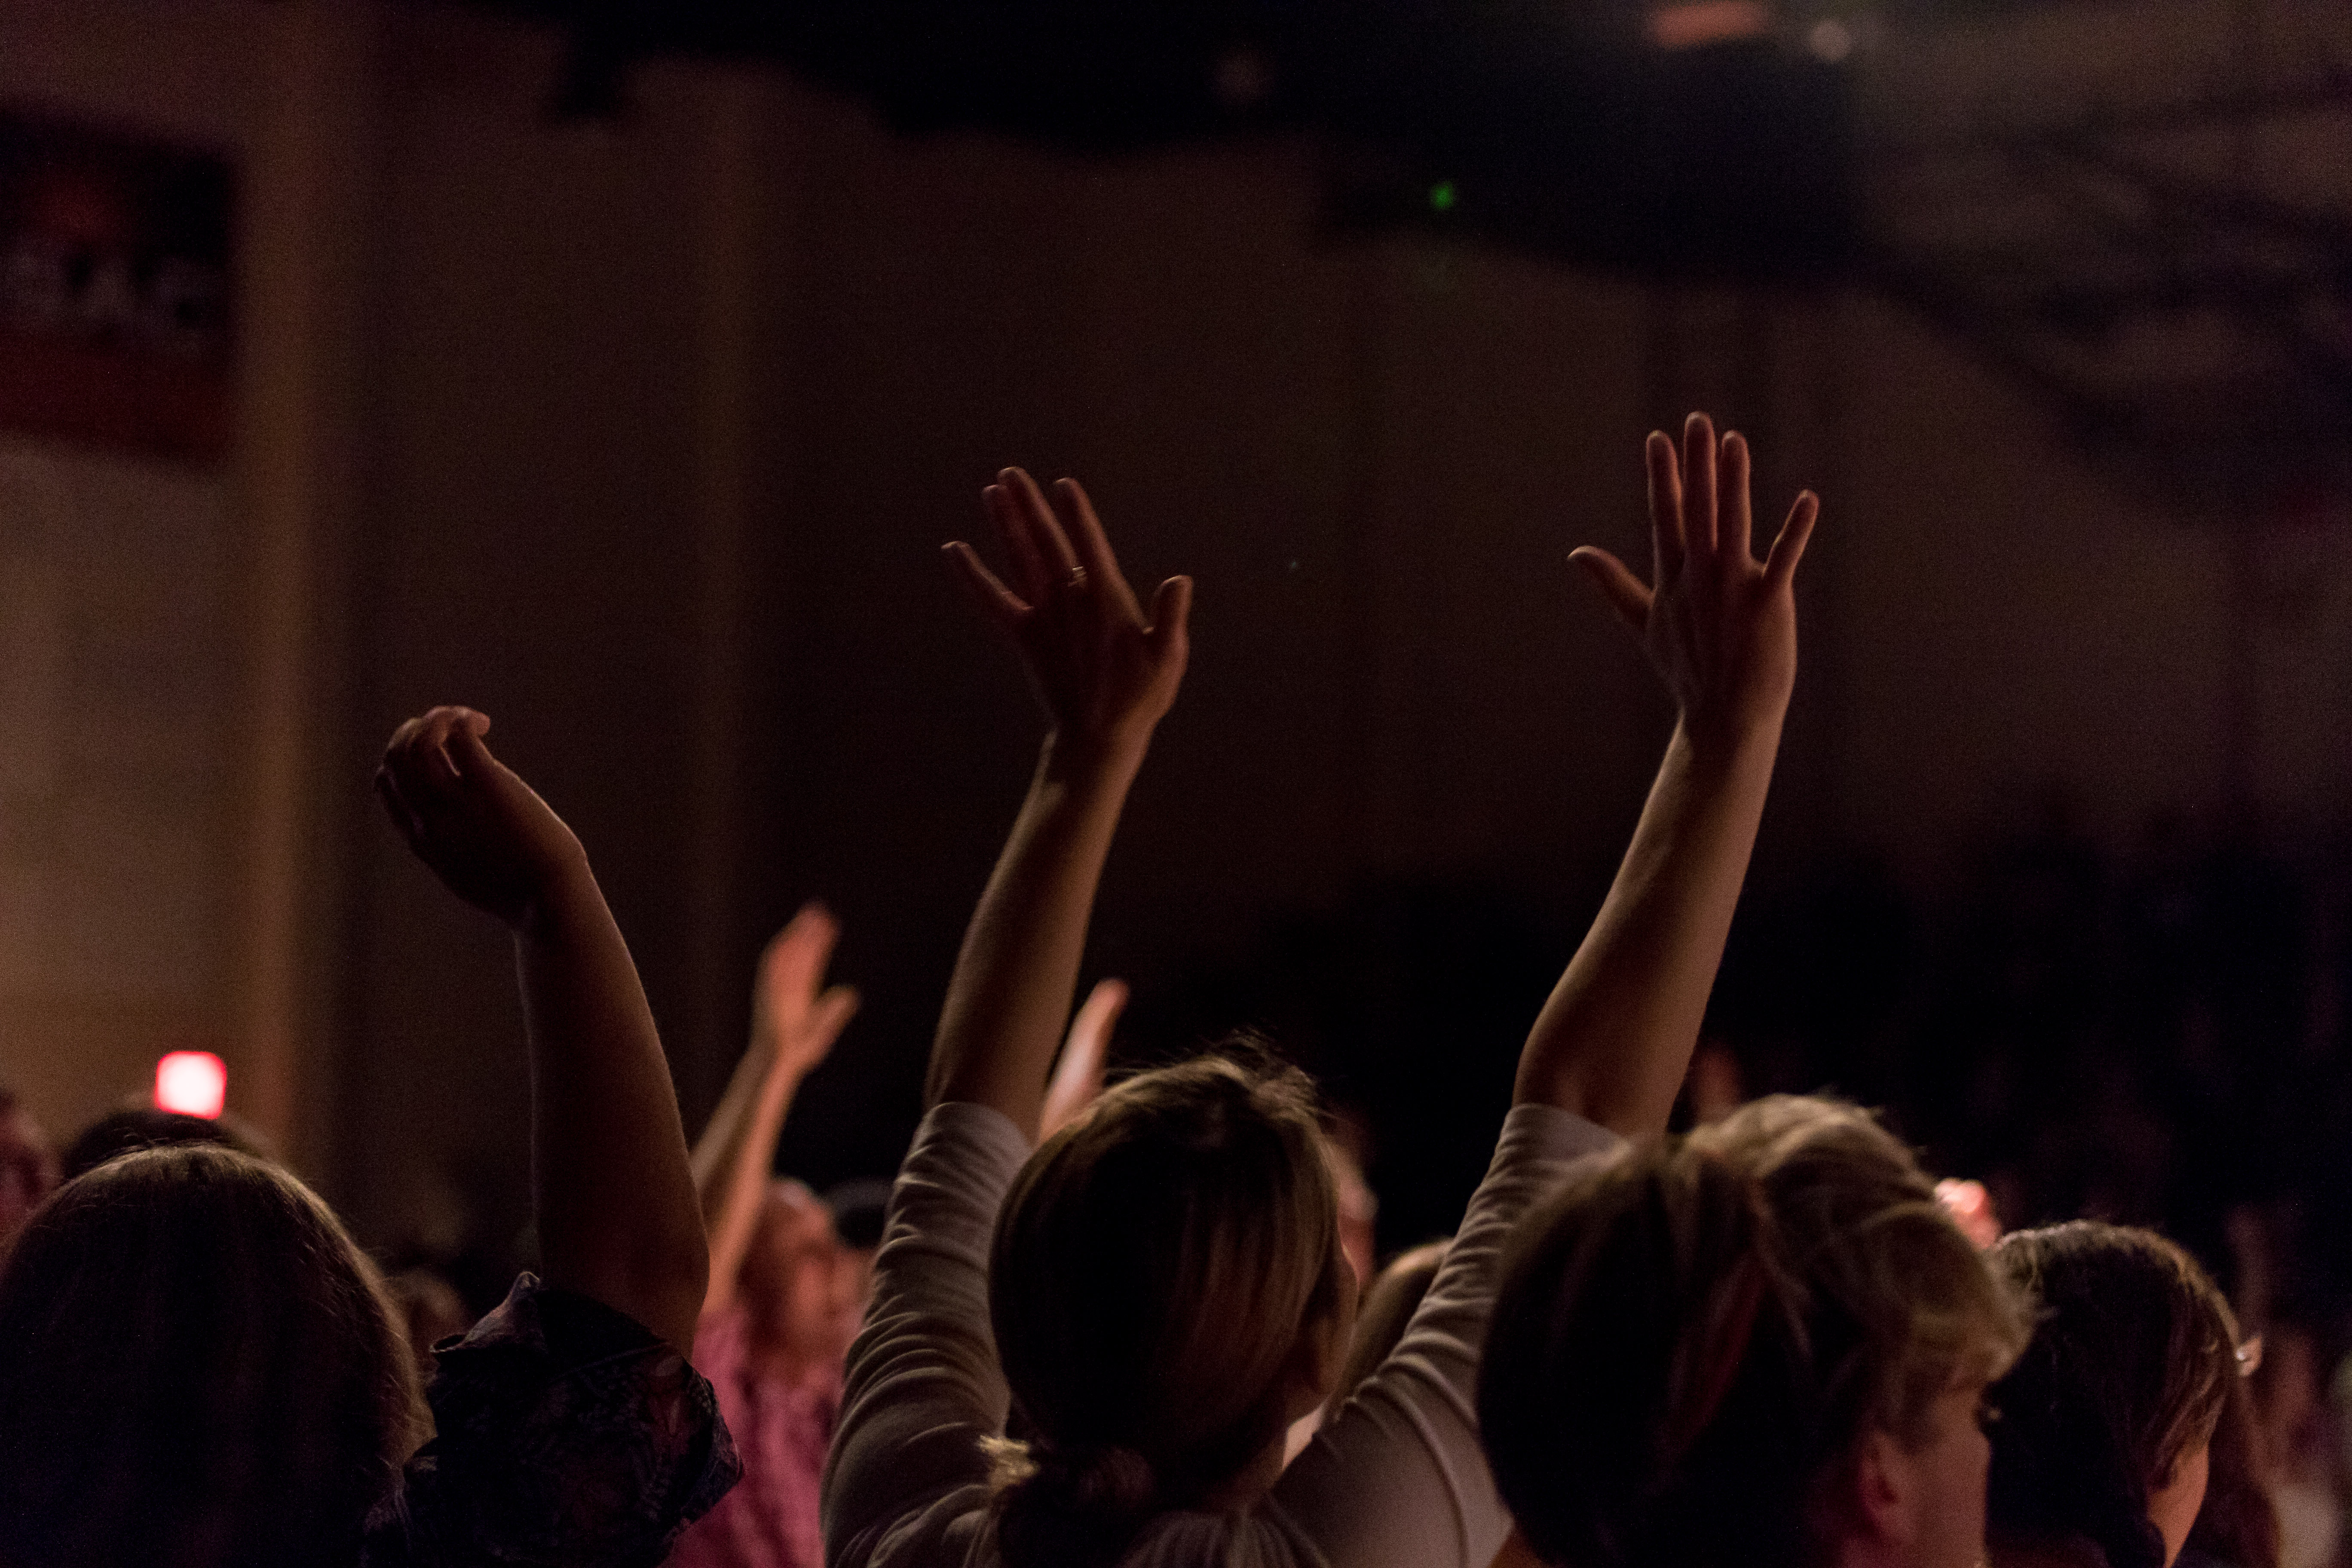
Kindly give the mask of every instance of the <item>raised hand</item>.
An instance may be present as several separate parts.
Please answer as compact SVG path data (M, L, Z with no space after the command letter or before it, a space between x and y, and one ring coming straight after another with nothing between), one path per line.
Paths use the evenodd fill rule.
M709 1253L667 1066L633 961L575 837L538 795L487 750L488 717L460 707L439 707L400 726L374 780L386 811L415 853L458 898L498 917L511 928L531 1060L533 1205L545 1281L596 1297L690 1355L707 1282Z
M821 902L805 903L791 922L772 940L761 957L754 997L753 1047L772 1052L772 1072L787 1075L796 1081L821 1063L860 1004L858 993L845 985L823 986L824 970L839 934L839 924Z
M1818 500L1809 490L1799 495L1764 561L1752 555L1749 452L1743 437L1733 432L1717 442L1707 416L1695 413L1685 421L1681 453L1663 431L1650 435L1646 447L1654 557L1651 586L1607 551L1586 545L1572 553L1640 641L1675 701L1694 743L1706 749L1738 742L1762 723L1778 723L1793 688L1797 635L1791 580L1818 517Z
M457 897L519 928L558 884L586 873L585 852L569 828L521 778L491 755L482 739L491 724L488 716L462 707L443 706L407 721L395 731L374 778L376 792L411 849Z
M1009 467L983 492L984 504L1011 556L1017 593L991 572L968 542L950 542L945 551L982 612L1015 641L1058 733L1087 742L1112 744L1144 741L1172 702L1185 666L1192 580L1179 575L1159 585L1148 623L1083 489L1073 479L1057 480L1051 507L1025 471Z
M1045 1139L1074 1119L1102 1093L1109 1041L1118 1020L1129 999L1129 987L1122 979L1108 978L1098 982L1075 1016L1047 1089L1040 1120L1039 1138Z
M1680 460L1669 438L1653 432L1646 446L1654 549L1654 585L1645 585L1612 554L1587 546L1573 554L1640 640L1679 707L1679 721L1610 894L1530 1034L1520 1065L1517 1098L1569 1110L1631 1138L1664 1131L1696 1046L1769 787L1797 658L1792 575L1818 515L1815 497L1801 494L1764 563L1751 553L1748 447L1736 434L1717 444L1709 420L1696 413L1686 422Z

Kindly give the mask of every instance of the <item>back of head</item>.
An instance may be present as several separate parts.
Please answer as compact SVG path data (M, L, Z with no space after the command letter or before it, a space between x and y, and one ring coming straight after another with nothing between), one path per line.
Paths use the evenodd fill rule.
M216 1145L267 1158L267 1152L230 1117L204 1118L142 1104L122 1107L98 1119L77 1134L63 1154L63 1178L70 1181L121 1155L144 1149L198 1143Z
M2023 1334L2011 1302L1938 1205L1910 1153L1864 1111L1838 1102L1774 1096L1684 1138L1636 1148L1573 1181L1528 1217L1511 1246L1480 1372L1479 1416L1494 1475L1528 1543L1544 1561L1586 1568L1797 1568L1826 1560L1823 1494L1867 1431L1882 1431L1910 1448L1925 1444L1931 1406L1958 1378L1999 1371Z
M0 1275L0 1561L10 1568L272 1567L352 1562L365 1510L389 1489L422 1425L414 1369L371 1268L327 1208L294 1178L258 1160L215 1146L188 1145L125 1155L66 1185L26 1224Z
M1250 1464L1286 1429L1303 1349L1336 1361L1352 1297L1310 1085L1296 1069L1213 1056L1128 1079L1042 1146L1018 1177L999 1218L989 1283L997 1348L1028 1443L1007 1457L997 1519L999 1546L1010 1563L1081 1565L1111 1561L1154 1512L1192 1504Z
M2039 1310L2031 1342L1990 1396L2000 1410L1988 1492L1988 1525L1996 1537L2029 1543L2087 1541L2102 1548L2111 1568L2162 1568L2166 1545L2149 1517L2150 1494L2172 1478L2181 1461L2210 1442L2238 1377L2235 1322L2224 1298L2195 1260L2172 1242L2148 1230L2090 1222L2077 1222L2003 1237L1991 1260Z

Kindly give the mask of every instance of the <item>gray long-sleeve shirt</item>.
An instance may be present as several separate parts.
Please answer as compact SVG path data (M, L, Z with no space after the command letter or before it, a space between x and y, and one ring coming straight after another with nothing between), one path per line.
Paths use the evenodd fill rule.
M1239 1512L1169 1511L1149 1522L1122 1559L1122 1568L1486 1568L1509 1530L1482 1456L1473 1405L1477 1358L1497 1280L1501 1244L1516 1222L1575 1160L1620 1148L1615 1134L1561 1110L1522 1105L1507 1118L1493 1163L1425 1299L1391 1356L1328 1419L1268 1495ZM1002 1433L1009 1398L992 1342L985 1273L992 1228L1003 1196L1032 1151L1012 1121L986 1107L954 1102L935 1107L921 1125L895 1186L866 1325L849 1354L844 1405L824 1491L826 1556L830 1568L998 1568L987 1519L989 1463L980 1439Z

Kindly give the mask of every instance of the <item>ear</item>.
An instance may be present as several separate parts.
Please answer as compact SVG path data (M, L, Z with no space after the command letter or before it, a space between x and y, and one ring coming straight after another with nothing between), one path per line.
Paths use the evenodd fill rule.
M1855 1445L1842 1489L1846 1493L1843 1535L1861 1551L1848 1554L1850 1560L1901 1560L1918 1533L1921 1485L1917 1459L1887 1433L1872 1428L1864 1432Z
M1338 1308L1299 1338L1285 1371L1286 1405L1289 1419L1295 1422L1344 1391L1334 1387L1353 1346L1358 1292L1354 1273L1342 1257L1335 1257L1339 1290Z

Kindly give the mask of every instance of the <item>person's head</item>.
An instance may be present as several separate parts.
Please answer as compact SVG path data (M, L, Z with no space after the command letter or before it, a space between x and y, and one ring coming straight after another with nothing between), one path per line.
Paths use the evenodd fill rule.
M1172 1508L1229 1505L1279 1454L1288 1425L1323 1402L1346 1351L1354 1297L1352 1271L1339 1244L1335 1195L1310 1083L1297 1069L1220 1054L1137 1076L1117 1086L1037 1150L1018 1176L999 1216L990 1270L991 1317L1018 1426L1030 1439L1001 1455L997 1524L1001 1551L1013 1565L1108 1563L1153 1513Z
M425 1423L413 1362L373 1269L328 1208L296 1179L268 1163L219 1147L191 1145L126 1154L65 1185L26 1223L0 1276L0 1550L5 1568L108 1568L132 1563L178 1568L277 1568L353 1561L364 1512L393 1486Z
M70 1181L119 1156L144 1149L189 1144L213 1144L268 1160L270 1152L258 1138L231 1116L205 1118L137 1103L119 1108L86 1126L74 1138L63 1155L63 1179Z
M885 1179L857 1178L831 1186L822 1196L832 1214L848 1276L848 1287L856 1317L861 1321L872 1294L873 1264L883 1236L892 1184Z
M1376 1370L1399 1343L1413 1314L1418 1310L1444 1259L1450 1242L1437 1239L1402 1252L1380 1271L1360 1300L1349 1352L1332 1392L1342 1400Z
M855 1271L838 1242L830 1211L806 1186L793 1180L771 1182L741 1266L739 1289L762 1345L812 1370L837 1368L856 1331L859 1309Z
M1982 1551L1986 1440L1978 1424L1982 1393L2024 1337L2014 1302L1941 1207L1911 1154L1864 1111L1835 1101L1773 1096L1686 1136L1634 1147L1581 1172L1528 1216L1511 1242L1480 1372L1478 1415L1494 1476L1530 1548L1546 1562L1584 1568L1798 1568L1874 1563L1913 1568L1974 1568Z
M0 1088L0 1243L4 1243L56 1186L59 1178L58 1161L43 1130L10 1091Z
M2229 1306L2204 1270L2179 1247L2147 1230L2081 1221L2008 1235L1990 1253L1992 1263L2037 1309L2032 1341L1990 1395L2000 1411L1988 1500L1989 1528L1995 1541L2030 1549L2084 1541L2100 1547L2110 1568L2165 1568L2178 1555L2194 1523L2207 1485L2209 1446L2239 1374L2236 1326Z

